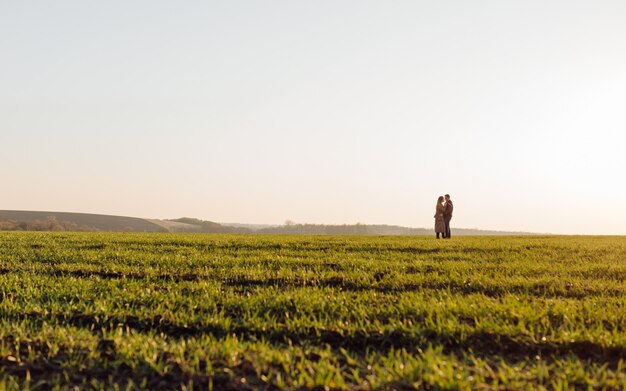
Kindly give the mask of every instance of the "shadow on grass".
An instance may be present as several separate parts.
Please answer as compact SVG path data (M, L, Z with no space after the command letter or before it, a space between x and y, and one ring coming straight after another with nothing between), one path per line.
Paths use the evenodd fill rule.
M3 376L12 376L23 380L28 379L35 385L34 389L53 389L57 386L85 388L90 389L95 381L108 387L117 386L121 389L179 390L181 389L206 390L211 386L215 389L224 390L266 390L276 389L271 384L261 380L261 376L250 362L244 360L235 365L227 367L223 362L211 362L212 374L207 373L208 362L201 360L199 373L184 369L170 353L162 352L158 359L166 369L162 371L157 370L154 365L143 360L134 358L130 361L118 353L113 340L100 339L96 352L72 349L62 345L53 355L47 344L36 341L17 340L11 336L5 336L2 340L3 344L15 347L14 355L0 357L0 366Z
M428 291L447 291L453 294L480 294L488 297L499 298L508 294L546 298L562 298L583 299L592 296L617 297L625 293L622 289L605 287L599 288L594 287L568 284L560 286L547 282L529 282L525 284L485 284L479 281L426 281L399 283L384 280L384 273L379 272L372 274L373 281L353 281L340 276L315 279L289 278L216 278L212 276L193 273L163 274L152 274L137 272L128 272L93 270L65 270L53 269L12 271L7 269L0 269L0 275L16 272L29 273L59 277L144 280L171 282L184 282L211 281L241 291L251 291L258 288L278 287L282 289L287 288L329 288L351 292L361 292L398 293Z
M32 324L39 325L50 323L87 329L99 336L104 329L109 330L118 328L129 329L144 333L153 332L175 338L185 338L209 335L219 340L233 335L245 341L265 341L276 346L298 345L315 346L327 345L334 349L342 348L358 354L375 351L385 353L393 349L404 349L410 352L415 352L439 345L445 353L460 355L466 352L491 361L501 359L508 361L521 361L538 356L548 360L570 356L605 364L614 369L626 355L626 346L606 346L589 341L554 342L546 341L534 341L525 336L515 336L490 332L478 331L463 335L456 333L443 333L427 328L419 330L382 330L358 331L311 328L290 329L284 326L277 328L266 330L239 324L227 328L219 324L177 324L157 315L151 318L141 318L134 316L108 316L82 313L60 314L55 315L35 313L22 315L6 315L1 317L21 322L25 320Z

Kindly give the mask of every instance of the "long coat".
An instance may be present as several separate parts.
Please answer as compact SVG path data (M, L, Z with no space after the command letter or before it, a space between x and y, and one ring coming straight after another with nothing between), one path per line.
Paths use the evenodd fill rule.
M444 206L441 204L437 204L436 211L435 216L434 214L435 222L435 232L438 233L444 233L445 231L444 215Z

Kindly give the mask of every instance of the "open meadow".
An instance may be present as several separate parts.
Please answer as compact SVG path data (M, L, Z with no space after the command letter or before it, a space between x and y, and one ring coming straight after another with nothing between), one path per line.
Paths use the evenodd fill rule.
M424 237L318 236L1 232L0 237L0 389L48 389L52 388L109 389L387 389L574 389L626 387L626 237L460 237L447 241Z

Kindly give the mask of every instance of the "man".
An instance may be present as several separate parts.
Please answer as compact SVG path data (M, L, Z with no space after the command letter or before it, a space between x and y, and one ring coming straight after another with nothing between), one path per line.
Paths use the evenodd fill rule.
M444 238L450 239L451 237L450 222L452 218L453 208L453 204L448 193L443 197L445 198L444 213L443 212L445 229L443 235Z

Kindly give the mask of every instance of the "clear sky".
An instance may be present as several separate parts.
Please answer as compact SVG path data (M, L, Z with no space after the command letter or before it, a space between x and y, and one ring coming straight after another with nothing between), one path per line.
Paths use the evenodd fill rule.
M436 197L449 192L455 202L453 227L587 234L626 234L626 0L438 1L294 1L29 1L7 0L0 2L0 136L2 185L0 209L73 211L157 218L195 217L219 222L278 223L282 222L395 224L416 227L432 227Z

